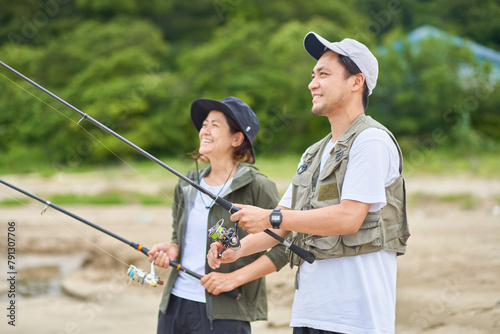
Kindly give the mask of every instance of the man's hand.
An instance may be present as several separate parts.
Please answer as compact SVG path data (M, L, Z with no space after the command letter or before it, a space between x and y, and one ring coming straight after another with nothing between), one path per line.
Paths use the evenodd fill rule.
M270 215L272 210L263 209L255 206L235 204L240 210L230 216L231 220L235 222L238 221L238 225L242 228L249 233L257 233L272 227L269 220Z
M232 249L228 248L224 251L221 258L218 258L218 253L224 248L221 244L217 242L213 242L210 246L209 251L207 255L207 261L209 265L213 270L219 268L222 263L230 263L235 261L239 259L240 255L238 251L233 251Z
M231 274L220 273L216 272L212 272L203 276L201 280L201 283L206 290L213 295L217 295L224 292L230 291L238 287L238 285L234 279Z
M178 244L174 243L160 243L154 245L148 253L149 256L148 261L151 262L155 259L155 265L159 267L168 268L170 260L175 261L178 255Z

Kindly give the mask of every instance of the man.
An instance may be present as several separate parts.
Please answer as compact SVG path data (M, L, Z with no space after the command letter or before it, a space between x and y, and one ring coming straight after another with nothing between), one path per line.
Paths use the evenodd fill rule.
M393 135L382 125L364 114L370 96L377 83L378 61L365 45L351 39L333 43L310 31L304 39L305 50L318 61L312 72L312 79L308 87L312 95L312 114L328 117L331 127L331 133L307 149L303 156L290 186L275 210L266 210L251 206L237 205L241 209L230 217L251 234L241 240L242 248L234 253L226 251L221 259L216 259L217 246L213 245L208 257L210 265L214 267L273 245L273 240L260 231L269 228L284 236L293 231L288 237L292 242L314 254L317 260L310 265L291 253L291 266L300 266L296 281L296 291L292 311L291 325L297 333L395 333L396 256L404 254L409 233L406 214L406 201L401 151Z

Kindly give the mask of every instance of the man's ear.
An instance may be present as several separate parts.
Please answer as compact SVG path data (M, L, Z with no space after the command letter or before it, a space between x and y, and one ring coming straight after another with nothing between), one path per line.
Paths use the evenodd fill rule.
M352 90L353 92L363 88L364 82L365 82L365 78L363 74L362 73L358 73L352 76L356 77L355 78L354 85L353 83Z
M234 146L232 147L239 147L242 143L244 139L244 134L241 132L236 132L238 133L234 134L233 141L232 145Z

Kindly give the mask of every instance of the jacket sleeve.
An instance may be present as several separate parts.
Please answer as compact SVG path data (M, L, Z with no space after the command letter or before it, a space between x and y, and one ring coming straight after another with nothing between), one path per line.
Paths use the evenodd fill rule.
M266 209L274 209L278 205L280 198L279 193L277 189L276 184L262 175L258 176L260 182L255 182L258 186L254 193L256 196L255 200L256 206ZM274 264L278 271L284 266L288 263L288 257L286 253L286 247L280 243L275 246L269 250L264 253Z
M183 204L181 198L181 187L180 182L182 181L179 181L176 186L175 188L174 197L174 201L172 205L172 233L171 242L174 243L179 244L180 240L178 238L178 229L179 225L180 213L183 207Z

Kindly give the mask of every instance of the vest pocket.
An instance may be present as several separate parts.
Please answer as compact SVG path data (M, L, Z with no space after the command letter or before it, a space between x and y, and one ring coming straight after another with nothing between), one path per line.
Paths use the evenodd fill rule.
M311 190L312 171L307 170L300 174L296 173L292 179L292 196L291 209L303 209L306 202L309 198Z
M339 247L340 241L340 236L328 236L322 237L311 235L304 238L303 242L307 250L311 251L316 257L316 259L325 259L333 257L337 257L342 255L342 247Z
M328 177L346 160L348 156L347 152L343 151L341 151L336 154L342 154L338 159L331 157L328 158L327 162L321 171L318 178L320 182L321 181L324 180Z
M306 187L312 186L311 185L312 175L313 171L309 170L305 170L304 172L300 174L296 173L292 178L292 183L297 186Z
M376 217L375 219L365 220L357 233L348 235L342 235L342 241L345 246L351 247L360 246L366 244L371 244L375 246L381 246L381 234L380 219Z

